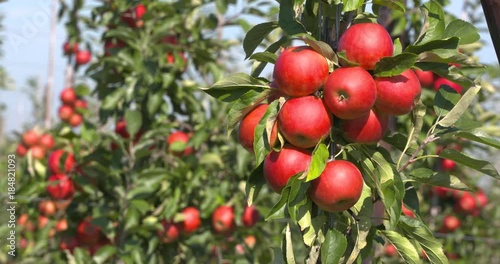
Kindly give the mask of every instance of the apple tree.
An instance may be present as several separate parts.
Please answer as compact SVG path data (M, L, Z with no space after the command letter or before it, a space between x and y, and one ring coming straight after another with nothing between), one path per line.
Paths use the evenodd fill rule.
M238 129L240 143L255 156L255 165L246 185L248 203L252 204L270 189L280 198L266 216L266 220L284 222L281 248L275 248L275 261L318 263L352 263L382 257L380 245L385 245L407 263L420 263L423 258L433 263L448 263L440 237L447 228L439 230L435 223L437 202L427 203L423 194L438 188L446 188L455 199L470 197L468 208L457 208L462 215L466 209L479 216L487 202L475 186L475 175L487 175L498 181L500 174L490 162L476 157L463 149L490 151L500 149L500 141L488 132L498 136L498 118L482 103L496 91L491 84L477 77L488 70L472 56L480 45L478 32L473 24L446 14L442 1L333 1L303 1L281 0L277 19L255 25L247 33L243 43L245 58L254 61L251 73L231 73L203 91L229 105L227 131ZM445 250L453 249L454 245L447 242ZM494 230L480 233L496 236ZM486 221L491 210L482 214Z

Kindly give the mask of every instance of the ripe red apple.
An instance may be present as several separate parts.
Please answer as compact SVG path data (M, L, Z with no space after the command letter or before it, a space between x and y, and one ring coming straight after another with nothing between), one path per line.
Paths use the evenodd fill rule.
M298 148L291 145L285 145L279 152L272 150L264 160L264 176L270 188L277 193L280 193L281 191L286 185L289 179L296 174L307 170L311 160L311 152L308 150Z
M325 168L320 176L311 182L311 186L309 190L309 195L314 203L323 210L331 212L340 212L351 208L360 198L363 187L363 178L361 173L357 167L349 161L341 160L328 161Z
M135 8L131 9L130 8L125 11L121 16L121 20L131 27L132 28L137 28L142 27L143 24L142 17L146 12L147 10L144 4L140 3L142 4L138 4Z
M76 232L76 235L79 242L87 245L94 244L100 240L101 236L101 231L100 227L92 223L92 219L91 217L87 217L78 224Z
M452 191L451 189L445 187L439 186L433 186L431 190L432 190L432 192L436 194L439 198L445 198L451 195Z
M375 23L358 23L360 24L355 24L349 27L340 38L338 44L338 52L345 51L345 55L348 60L355 63L358 63L360 67L369 70L374 69L377 62L384 57L389 57L393 55L393 43L391 37L384 27ZM342 60L340 64L344 64Z
M79 99L75 101L74 106L74 107L76 110L87 109L88 105L87 107L87 102L85 100Z
M59 118L63 121L67 122L70 118L73 115L74 111L73 107L67 105L63 105L59 107L58 114Z
M278 115L278 128L289 143L300 148L309 148L313 147L323 138L328 137L332 125L332 121L322 99L314 96L305 96L301 97L291 98L285 102Z
M476 193L475 197L478 203L479 208L483 208L487 205L488 201L488 198L485 193L481 190L480 190Z
M30 130L23 133L22 138L23 145L29 148L30 147L37 145L39 141L39 135L36 131L32 130Z
M234 219L234 211L233 207L224 205L216 208L212 215L212 228L213 226L215 232L219 234L226 235L228 235L232 233L236 227L236 225Z
M40 214L42 214L48 216L55 214L56 210L56 207L54 202L50 200L43 200L41 201L40 202L38 208Z
M72 180L67 175L61 174L57 174L50 176L48 179L48 183L46 189L47 192L52 198L57 199L63 200L70 199L73 197L74 193L74 185Z
M167 53L166 58L168 64L174 64L175 62L176 57L175 56L173 53ZM179 55L183 60L184 66L187 62L187 59L184 53L185 52L180 52L178 53Z
M49 218L43 215L39 215L38 218L38 224L37 228L40 229L42 229L46 227L49 222Z
M39 160L44 159L46 154L46 153L45 149L41 146L39 145L35 145L30 148L31 154L32 155L34 159Z
M243 213L241 221L245 227L251 227L255 225L259 220L260 216L259 212L253 205L251 206L246 206Z
M65 174L69 172L73 167L75 164L75 160L73 154L64 150L65 149L60 149L52 152L49 156L48 161L48 165L49 171L53 174ZM65 153L66 155L66 159L65 159L63 164L62 165L61 159L64 155ZM62 169L60 165L64 166Z
M83 116L77 113L73 113L70 117L68 121L68 122L72 127L76 127L82 124L83 120Z
M452 232L459 228L461 225L461 220L456 217L452 215L446 215L443 220L443 224L439 231L439 232L443 233L447 233Z
M459 213L463 213L467 214L474 215L479 213L478 210L474 196L468 192L462 192L462 195L456 200L455 205L455 212Z
M457 92L457 93L462 94L462 87L458 84L454 82L442 77L439 77L435 80L434 85L434 90L437 91L444 85L445 85L451 88Z
M55 226L55 230L58 232L60 232L64 231L68 229L68 223L66 219L64 218L62 219L61 219L57 222Z
M65 237L61 237L61 240L59 246L60 250L69 250L72 254L73 252L73 250L77 247L79 247L79 243L77 239L73 236L63 236Z
M421 85L416 75L412 70L408 69L401 74L396 76L386 77L376 77L375 82L377 89L377 96L375 106L379 111L392 115L404 115L412 111L420 98L421 92Z
M194 207L188 207L184 209L183 209L182 213L184 218L183 222L181 224L181 228L182 232L188 234L193 232L198 229L201 224L201 222L199 210Z
M108 39L105 41L104 48L104 55L107 56L111 56L112 54L111 49L126 47L126 43L121 40L117 39Z
M166 220L162 220L161 225L162 223L163 229L159 231L158 229L157 234L160 240L164 243L171 243L177 240L179 236L179 226L176 224Z
M309 46L297 46L287 48L279 55L276 61L273 72L274 80L279 90L285 94L290 96L297 97L309 95L313 93L322 87L329 73L329 66L325 57L324 57Z
M188 147L187 145L189 141L190 136L186 133L181 131L177 131L172 133L168 136L167 141L170 150L174 155L179 156L185 156L190 155L193 151L193 147ZM170 149L173 144L183 144L184 146L184 150L179 150L180 146L175 147L176 150L172 150Z
M368 113L375 103L377 98L377 91L374 79L372 77L367 71L360 67L345 67L334 70L327 79L324 86L324 101L329 110L336 116L342 119L351 119L358 118Z
M259 122L262 118L267 110L268 104L261 104L256 107L245 116L240 123L238 133L238 138L241 145L247 150L253 154L254 133L255 129ZM276 144L278 137L277 126L277 122L275 122L273 127L271 133L269 141L270 146L272 147Z
M23 157L27 154L28 150L22 143L20 143L17 145L16 152L19 156Z
M52 149L55 143L55 141L53 137L49 134L44 134L40 137L39 142L40 146L42 146L45 150L49 150Z
M251 249L254 248L254 247L256 243L256 237L253 235L249 235L244 238L244 242L247 246L247 247Z
M130 136L126 128L126 123L124 119L122 119L118 121L115 126L115 132L123 138L129 138Z
M85 50L81 50L76 53L76 63L79 65L83 65L89 63L91 59L91 54L89 51Z
M429 87L427 88L433 87L435 77L433 72L431 71L424 71L417 69L414 70L414 71L419 80L422 87Z
M398 253L394 245L389 243L388 243L385 248L385 255L386 255L390 257L395 257L399 254Z
M72 106L76 101L78 99L75 90L72 88L66 88L62 90L60 94L60 99L63 104Z
M344 139L350 142L354 142L364 144L375 144L381 140L384 136L387 130L389 122L389 115L373 110L371 110L366 114L359 118L347 120L342 120L340 126L342 131Z
M413 211L409 209L403 204L402 205L402 212L405 216L413 218L415 218L415 215Z
M79 49L79 44L76 42L72 43L66 42L63 44L63 48L64 54L68 54L77 53Z
M447 171L453 171L456 167L456 162L452 160L444 158L440 160L440 166L442 170Z

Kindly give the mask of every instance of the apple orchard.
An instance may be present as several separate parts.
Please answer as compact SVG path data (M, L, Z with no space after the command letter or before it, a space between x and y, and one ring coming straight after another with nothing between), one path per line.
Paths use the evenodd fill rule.
M2 263L54 262L91 263L359 263L363 261L382 263L493 263L499 259L499 209L495 207L500 176L494 165L482 157L494 156L500 147L500 117L488 105L494 104L498 76L493 73L497 67L480 63L475 54L482 46L475 19L481 5L467 1L463 9L469 13L468 22L443 11L447 1L349 1L293 0L137 1L115 0L89 4L80 0L59 2L59 21L64 21L68 36L62 48L68 63L65 85L58 96L56 123L39 120L13 140L11 149L17 153L17 256L0 255ZM246 35L240 39L230 34L235 28Z

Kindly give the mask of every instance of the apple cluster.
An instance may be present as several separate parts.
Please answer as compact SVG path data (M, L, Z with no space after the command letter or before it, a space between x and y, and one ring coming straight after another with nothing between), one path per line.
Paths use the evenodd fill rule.
M77 42L72 42L68 41L63 44L63 48L64 54L68 56L72 56L75 55L75 60L77 65L83 65L88 63L91 59L91 55L90 51L86 50L80 50L79 47L79 43Z
M437 92L442 86L447 86L456 91L457 93L462 94L463 92L463 87L459 84L447 79L443 77L437 76L434 72L430 71L424 71L417 69L414 70L414 71L418 78L422 86L426 88L433 89ZM459 65L454 65L457 66Z
M70 126L75 127L79 126L83 122L83 118L82 114L83 110L87 109L87 103L84 99L78 98L78 97L74 89L69 87L62 90L60 94L60 99L62 104L58 110L58 115L62 122L68 123Z
M16 152L20 157L23 157L30 152L33 158L39 160L45 158L46 152L52 149L55 143L54 139L51 135L46 133L40 134L34 130L30 130L23 133L21 142L17 145Z
M163 228L157 231L157 235L164 244L172 243L178 240L181 234L186 235L192 234L194 232L201 226L202 222L199 210L194 207L188 207L182 210L180 220L175 222L174 219L163 219L161 222ZM233 207L228 205L220 205L212 213L211 220L211 224L214 234L229 237L236 230L237 226L235 220L235 215ZM260 215L257 209L253 206L247 206L244 211L241 217L241 222L244 227L252 227L259 221Z

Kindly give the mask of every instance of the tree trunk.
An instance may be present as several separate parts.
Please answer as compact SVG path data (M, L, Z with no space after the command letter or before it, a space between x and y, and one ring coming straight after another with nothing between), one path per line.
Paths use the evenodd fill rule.
M500 62L500 0L481 0L481 4L483 9L486 21L488 26L495 50L499 64Z

